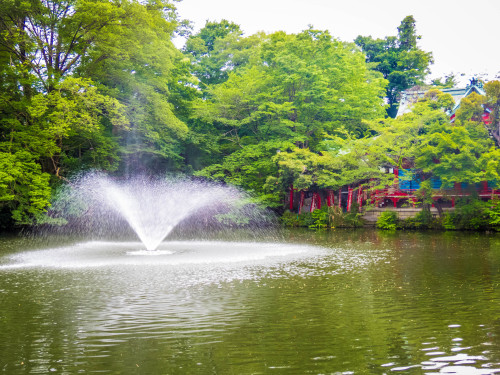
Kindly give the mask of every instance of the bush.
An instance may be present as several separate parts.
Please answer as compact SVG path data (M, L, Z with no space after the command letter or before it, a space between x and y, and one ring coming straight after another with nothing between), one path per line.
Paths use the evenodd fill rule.
M429 210L423 209L414 216L414 217L399 221L397 226L401 229L441 229L442 225L440 221L433 218L432 214Z
M454 223L453 218L453 214L447 213L446 213L443 219L442 226L447 230L456 230L456 226Z
M310 212L304 212L300 214L295 213L287 210L283 214L280 219L282 224L287 227L308 227L315 224L315 220Z
M324 206L320 209L314 210L312 213L308 212L304 212L300 214L297 214L288 210L284 212L280 219L281 223L287 227L307 227L313 229L317 229L331 227L348 227L346 228L360 227L364 224L361 218L362 214L358 213L356 209L351 212L345 214L339 206Z
M432 228L433 224L434 221L431 212L427 209L423 209L415 215L414 220L418 227L428 229Z
M377 228L387 230L394 230L397 228L397 224L398 220L396 212L392 211L384 211L378 218L376 224Z
M500 231L500 200L496 199L497 200L492 200L488 202L489 206L490 207L486 209L486 213L488 214L489 220L489 226L493 229L499 231Z
M351 208L351 212L343 212L341 207L335 206L328 207L329 219L330 226L333 228L337 227L350 228L362 227L364 223L361 218L362 214L358 212L358 208L357 204L353 204Z
M281 222L284 226L289 227L298 227L299 225L298 215L295 213L288 210L283 213L283 214L280 219Z
M329 216L327 210L323 209L315 209L311 214L312 219L314 220L313 224L310 224L308 227L312 229L318 229L327 227L329 222Z
M490 224L490 217L487 212L488 208L488 203L477 199L470 199L465 198L458 201L454 212L450 214L452 222L458 230L484 230L488 228Z

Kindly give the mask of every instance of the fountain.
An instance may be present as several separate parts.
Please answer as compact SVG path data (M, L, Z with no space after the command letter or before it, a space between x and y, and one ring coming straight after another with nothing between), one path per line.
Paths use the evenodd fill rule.
M114 233L122 233L125 228L130 228L148 251L157 250L160 245L179 224L185 221L190 221L189 227L204 226L201 230L211 227L233 227L238 224L251 222L268 227L273 215L254 204L250 204L248 195L231 186L183 178L166 178L162 179L139 176L127 179L116 179L96 172L77 178L54 205L52 215L60 217L70 222L77 231L90 224L93 234L100 233L104 236Z
M124 181L115 181L109 178L99 176L96 181L100 192L97 196L99 202L120 214L128 223L148 250L156 250L160 244L181 221L195 212L203 209L208 206L222 206L227 207L232 205L241 197L241 193L233 188L218 185L182 180L167 180L136 178Z
M55 246L52 242L49 247L21 253L9 258L6 264L0 264L0 268L46 267L51 268L85 268L127 266L138 267L176 267L187 265L191 267L218 267L222 265L266 264L267 266L317 253L318 249L310 246L283 243L273 214L253 203L248 194L232 186L185 178L154 178L142 176L119 180L100 173L90 173L74 179L55 201L49 214L53 217L66 220L68 224L58 229L65 235L69 234L69 242ZM53 238L49 232L46 238Z

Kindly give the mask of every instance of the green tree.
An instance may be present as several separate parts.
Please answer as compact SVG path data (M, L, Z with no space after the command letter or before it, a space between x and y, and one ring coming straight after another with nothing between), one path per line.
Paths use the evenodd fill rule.
M485 98L473 95L463 99L464 105L457 113L456 121L452 124L444 111L450 108L452 100L448 94L444 94L436 90L430 90L425 97L414 105L411 112L397 118L372 123L371 128L376 135L372 141L374 146L371 150L375 154L384 155L393 160L391 164L401 167L403 159L406 165L411 164L429 176L439 177L445 187L451 187L456 182L476 183L496 176L498 172L498 163L494 161L497 156L496 150L492 149L493 144L485 128L480 120L482 111L481 104ZM478 121L473 120L478 116Z
M458 83L456 78L454 74L452 73L450 74L440 78L436 78L431 81L431 85L437 87L435 88L442 89L451 88L457 86Z
M370 36L367 37L359 36L355 39L355 43L360 47L366 55L366 61L371 64L373 69L382 73L389 82L386 93L389 106L387 112L390 117L395 117L401 92L415 85L423 84L425 78L429 72L429 65L433 62L432 53L423 51L417 45L417 41L422 37L416 34L415 19L411 16L407 16L402 21L398 29L398 33L397 37L391 36L381 39L374 39Z
M190 74L190 62L173 44L171 39L180 24L172 4L166 1L143 4L137 1L133 1L121 5L125 8L124 19L120 24L108 29L89 51L78 70L79 74L94 79L106 94L117 99L125 105L126 113L130 126L114 131L119 140L123 171L145 169L156 172L163 172L168 169L180 169L183 163L182 146L188 132L188 128L185 122L189 116L190 104L196 96L195 81Z
M14 153L0 151L0 209L8 211L13 219L16 223L32 223L34 218L39 218L45 211L50 201L51 191L49 184L50 175L41 171L41 166L35 161L33 156L28 151L20 150ZM2 222L2 226L7 225Z
M304 176L305 181L321 169L326 158L318 154L324 150L322 144L327 137L341 129L354 133L356 137L362 136L367 127L363 119L373 119L383 115L384 109L382 98L385 82L380 75L369 70L364 60L364 56L355 50L354 46L336 41L326 32L310 29L296 35L289 35L279 32L262 39L258 54L244 66L230 72L227 81L207 88L207 98L198 104L196 113L199 120L213 125L213 129L217 129L222 161L219 165L223 165L230 160L232 164L245 159L238 157L246 150L265 149L258 160L249 160L245 165L245 171L253 164L260 172L260 178L255 190L263 195L272 192L275 202L279 201L279 189L274 188L276 181L281 188L286 182L284 177L288 168L294 173L281 158L290 158L307 164L311 172ZM200 173L249 186L251 175L236 168L229 177L227 173L222 175L210 167ZM279 166L282 176L273 182L273 177L277 175L259 167L263 165L273 166L273 172ZM309 181L311 186L317 183L315 177ZM276 157L277 148L282 152Z
M486 106L491 110L490 119L491 119L490 130L492 135L495 139L498 147L500 144L500 81L496 80L495 81L491 81L485 84L484 88L486 92L486 100L485 98Z
M125 145L129 127L140 134L139 139L149 141L145 147L136 147L136 156L146 149L161 159L180 159L179 139L184 138L188 127L176 116L183 111L175 109L191 100L192 90L188 89L189 63L173 46L170 40L179 24L172 4L166 1L144 3L133 0L116 3L103 0L36 0L27 2L0 0L0 89L0 152L4 153L4 159L17 165L19 170L27 170L26 175L41 175L39 179L31 178L19 179L16 184L17 194L4 194L17 221L26 222L26 217L36 215L24 203L32 190L48 192L49 180L45 172L64 178L75 170L89 168L116 169L119 158L119 145ZM128 75L124 83L119 80ZM44 205L37 204L38 209Z
M204 27L197 33L189 37L183 50L186 54L190 55L193 61L193 74L198 78L202 85L202 87L223 82L227 80L229 67L229 56L223 53L224 49L228 42L234 44L242 34L240 27L235 23L224 20L218 22L207 21Z

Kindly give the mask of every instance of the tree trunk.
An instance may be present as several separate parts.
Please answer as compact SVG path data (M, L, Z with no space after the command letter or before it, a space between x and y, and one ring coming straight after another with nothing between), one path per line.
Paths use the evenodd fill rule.
M437 209L440 219L441 218L445 215L444 214L441 204L437 201L436 200L434 204Z

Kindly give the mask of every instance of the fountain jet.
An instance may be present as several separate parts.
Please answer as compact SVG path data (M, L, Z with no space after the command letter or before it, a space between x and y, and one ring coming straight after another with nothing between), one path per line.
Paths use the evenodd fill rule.
M214 216L237 212L243 217L247 213L241 210L241 203L245 197L244 193L233 187L218 184L182 179L163 179L140 177L125 179L117 179L98 173L86 175L73 185L72 191L78 191L79 197L70 198L73 203L77 201L82 202L87 206L85 218L79 217L80 222L88 222L92 221L97 228L101 227L112 226L125 219L144 245L147 250L155 250L180 222L195 215L206 216L209 211ZM117 219L117 215L110 214L110 211L117 213L123 219Z

